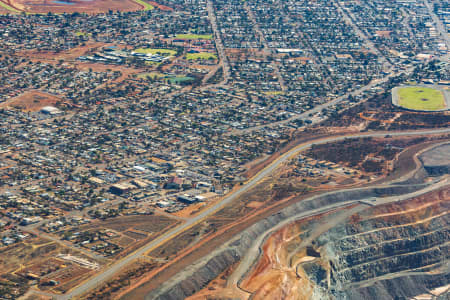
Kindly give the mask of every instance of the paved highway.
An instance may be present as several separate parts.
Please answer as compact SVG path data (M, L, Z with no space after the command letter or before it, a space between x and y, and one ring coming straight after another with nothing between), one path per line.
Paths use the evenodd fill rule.
M56 299L66 300L71 299L97 287L99 285L112 277L118 272L139 257L163 244L174 237L197 224L213 214L226 205L235 200L241 195L255 186L263 179L269 175L277 168L293 156L315 144L321 144L343 140L349 138L371 137L398 136L429 135L434 134L450 133L450 128L402 132L377 132L349 135L326 138L314 141L307 142L296 147L281 156L247 182L238 190L225 197L214 205L208 208L198 215L162 235L131 254L109 266L89 280L83 283L66 294L61 296L57 296Z

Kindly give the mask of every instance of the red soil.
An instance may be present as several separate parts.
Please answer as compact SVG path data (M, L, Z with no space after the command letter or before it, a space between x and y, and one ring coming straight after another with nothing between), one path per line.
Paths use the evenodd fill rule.
M23 111L39 111L42 107L49 106L54 106L60 103L62 103L62 99L60 97L39 91L28 91L23 94L8 100L0 105L0 108L7 108L5 107L13 108L17 108Z
M108 12L109 10L118 11L133 11L142 10L143 6L131 0L91 0L93 1L85 0L69 0L63 2L69 2L74 4L55 3L55 0L5 0L9 4L20 11L38 13L46 13L50 12L57 13L74 13L72 12L97 13Z
M159 4L156 2L152 1L148 1L149 4L160 9L160 10L167 11L173 11L174 9L170 7L163 5Z

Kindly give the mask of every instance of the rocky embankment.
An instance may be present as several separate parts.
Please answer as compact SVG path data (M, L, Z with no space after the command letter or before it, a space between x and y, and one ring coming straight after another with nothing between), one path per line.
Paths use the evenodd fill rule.
M353 299L402 299L426 293L430 290L447 285L450 281L449 267L447 261L450 255L450 231L449 227L450 187L436 192L426 194L416 199L375 207L358 214L346 222L335 227L320 236L316 241L315 246L320 250L321 258L326 274L325 278L316 279L317 270L308 265L306 273L310 276L322 295L333 295L338 298Z
M421 295L437 298L445 297L450 282L449 263L450 244L449 215L450 188L447 181L435 191L436 185L428 180L430 175L437 176L448 173L448 168L435 167L437 161L444 162L440 158L449 146L445 145L426 152L419 158L424 164L407 178L392 185L346 190L319 195L292 205L255 224L218 249L198 261L146 296L145 299L184 299L201 291L201 296L193 299L203 299L209 295L214 298L291 299L405 299ZM227 269L226 283L220 287L210 285L212 281L222 276Z
M417 184L413 185L405 185L357 189L328 193L297 203L257 223L250 227L224 246L199 261L174 277L168 282L145 297L145 299L184 299L202 289L211 281L231 265L241 260L252 246L255 241L262 236L267 235L272 231L281 226L286 225L300 218L315 214L335 208L356 203L360 200L369 199L373 197L379 197L395 195L401 195L414 192L427 186L427 184Z

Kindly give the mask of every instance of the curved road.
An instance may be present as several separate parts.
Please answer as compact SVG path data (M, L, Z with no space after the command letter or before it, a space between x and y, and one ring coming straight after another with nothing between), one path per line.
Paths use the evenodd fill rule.
M122 259L107 267L102 271L72 290L68 293L60 296L56 296L57 299L66 300L79 296L95 288L112 277L118 272L136 259L148 252L158 247L179 234L199 223L216 212L223 207L235 200L241 195L255 186L263 179L269 175L277 168L293 156L315 144L322 144L330 142L340 141L349 138L376 137L383 137L387 135L394 136L404 136L425 135L450 133L450 128L443 128L445 129L425 130L402 132L377 132L339 136L326 138L301 144L282 155L268 166L257 174L243 185L240 189L227 196L195 217L176 227L150 242L141 248Z

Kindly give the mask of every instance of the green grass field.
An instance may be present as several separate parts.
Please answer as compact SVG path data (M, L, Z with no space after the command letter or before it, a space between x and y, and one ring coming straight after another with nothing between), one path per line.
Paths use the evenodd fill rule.
M168 75L156 72L151 72L149 73L142 73L137 76L139 78L141 78L146 79L147 77L156 78L162 78L167 76Z
M195 78L187 76L180 75L166 74L161 73L157 72L152 72L148 73L142 73L137 76L139 78L146 79L149 77L153 79L157 79L165 81L170 81L170 83L173 83L178 84L183 82L190 81L194 80Z
M78 31L74 33L76 34L74 35L79 36L90 36L93 34L80 31Z
M133 0L137 3L143 6L144 6L144 11L153 10L154 8L153 6L146 2L142 0Z
M268 92L264 92L264 94L269 95L282 95L283 93L283 91L266 91Z
M186 55L186 59L189 60L207 59L217 59L217 57L215 54L206 52L203 52L199 53L187 53Z
M188 39L192 40L201 39L212 39L212 34L202 34L204 35L198 34L178 34L177 33L176 38L181 39Z
M153 54L157 54L165 56L175 56L177 52L174 50L167 49L149 48L141 48L134 50L134 51L138 53Z
M432 88L420 87L405 87L398 90L399 103L398 104L403 107L408 109L419 110L425 110L429 111L445 109L446 105L444 95L441 91Z
M191 81L195 79L195 78L187 76L177 76L175 77L170 78L167 80L171 82L169 83L179 84L185 82Z

